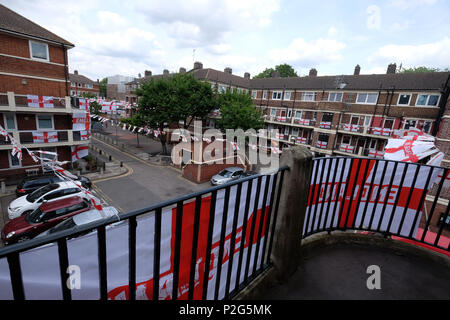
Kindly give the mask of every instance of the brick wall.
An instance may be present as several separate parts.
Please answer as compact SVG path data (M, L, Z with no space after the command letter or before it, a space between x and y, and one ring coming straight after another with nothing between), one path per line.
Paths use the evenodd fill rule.
M25 94L43 95L57 97L66 97L66 86L65 82L53 81L12 76L0 75L0 92L5 93L9 91L18 94ZM22 84L22 79L26 79L26 84Z

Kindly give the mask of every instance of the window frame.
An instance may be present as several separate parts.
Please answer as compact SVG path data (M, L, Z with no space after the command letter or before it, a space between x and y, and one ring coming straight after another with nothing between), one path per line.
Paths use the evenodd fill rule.
M342 102L343 96L343 92L329 92L328 95L328 102ZM331 100L331 96L332 94L336 97L339 93L340 95L340 100L336 100L336 99Z
M284 100L290 101L293 99L291 99L293 91L285 91L284 94ZM289 94L289 98L286 98L286 94Z
M272 99L270 100L282 100L282 95L283 97L282 93L284 92L280 91L274 91L276 90L272 91ZM274 96L275 94L277 98L274 98Z
M313 91L304 91L303 93L302 91L301 101L306 102L315 102L317 97L317 92ZM313 100L306 100L305 97L311 94L312 94L313 98Z
M30 57L32 60L39 61L43 61L48 62L50 61L49 54L49 48L47 43L38 41L30 40L29 41L29 47ZM32 43L41 45L45 45L46 51L46 58L36 57L33 56L33 54Z
M397 105L400 106L410 106L412 98L412 94L403 94L399 93L398 99L397 101ZM406 104L401 104L400 101L401 96L409 96L408 103Z
M438 108L440 102L441 96L440 94L428 93L418 93L416 99L415 106L421 107ZM436 105L431 105L427 104L429 103L430 96L438 96L438 99ZM418 102L420 96L427 96L426 103L423 105L419 105Z
M54 130L55 126L54 125L54 118L53 114L37 114L36 117L36 126L37 130ZM50 116L51 120L52 126L51 128L41 128L39 125L39 117L41 117L42 116Z
M4 128L7 131L13 131L17 130L17 120L16 115L15 113L11 113L5 112L4 114L3 112ZM7 115L11 115L13 116L14 124L14 128L9 128L8 126L6 117Z
M356 104L360 104L375 105L377 103L379 95L378 93L370 92L358 92L357 95L355 102ZM369 95L376 95L376 101L372 103L373 102L367 102ZM361 95L366 95L365 101L363 102L358 101Z

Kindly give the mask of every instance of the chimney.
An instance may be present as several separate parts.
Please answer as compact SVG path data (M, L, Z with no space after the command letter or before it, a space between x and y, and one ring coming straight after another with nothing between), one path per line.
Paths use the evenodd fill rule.
M169 75L169 70L165 69L163 71L163 75L165 76Z
M202 69L203 68L203 64L200 62L195 62L194 65L194 69Z
M389 64L387 70L387 72L385 73L390 74L395 74L396 72L396 63L392 63L394 64Z
M355 69L354 70L354 75L360 75L360 71L361 69L359 65L360 64L356 65Z
M77 75L78 75L78 70L74 70L74 74Z
M179 72L181 74L185 74L186 73L186 69L182 67L180 67Z
M309 76L312 77L316 77L317 75L317 70L314 68L312 68L309 72Z
M280 77L280 73L277 71L273 71L271 75L272 78L279 78Z
M151 77L152 75L152 71L148 70L145 70L144 75L144 77L148 78L146 77Z
M224 69L224 72L227 73L232 74L232 69L228 67Z
M244 74L244 78L249 79L250 79L250 73L246 72Z

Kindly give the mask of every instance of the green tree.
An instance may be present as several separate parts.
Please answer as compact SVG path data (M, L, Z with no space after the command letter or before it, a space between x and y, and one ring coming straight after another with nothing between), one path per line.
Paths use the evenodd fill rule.
M89 109L90 109L90 113L92 114L99 115L100 113L100 111L102 107L98 102L94 101L92 102L90 102Z
M170 124L177 124L179 128L182 121L183 128L187 129L195 118L204 119L216 106L216 98L209 83L203 82L196 79L191 75L187 74L180 74L174 75L166 79L164 78L156 80L152 78L150 81L143 82L136 92L139 98L138 103L139 107L135 115L141 116L145 124L154 129L159 129L162 133ZM167 155L166 135L160 133L159 138L162 145L162 153Z
M128 125L135 126L138 128L139 128L146 125L146 122L144 118L141 114L136 114L129 118L122 119L121 122L126 124ZM138 149L140 147L139 138L139 133L137 130L134 133L136 134L137 144Z
M99 82L99 93L101 97L106 97L107 95L107 84L108 80L106 77Z
M256 78L267 78L271 77L273 72L275 71L279 72L281 78L282 77L298 77L297 73L296 72L291 65L287 64L283 64L279 65L276 65L274 69L272 68L266 68L263 72L253 77Z
M450 71L450 69L448 68L443 69L426 67L424 66L420 66L418 67L404 68L400 68L399 72L402 73L416 73L435 72L446 72Z
M258 130L264 126L264 121L262 118L262 112L255 107L251 98L248 94L244 93L230 92L222 93L218 98L218 103L220 107L220 111L221 117L215 121L220 130L231 129L241 129L245 131L249 129L253 129Z

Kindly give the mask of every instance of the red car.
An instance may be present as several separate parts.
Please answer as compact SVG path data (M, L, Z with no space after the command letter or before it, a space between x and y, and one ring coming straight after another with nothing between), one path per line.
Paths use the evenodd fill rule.
M92 209L90 202L78 196L76 196L41 204L40 207L26 215L10 220L4 227L1 234L2 241L6 245L27 240L32 238L45 231L53 227L66 219L78 214Z

